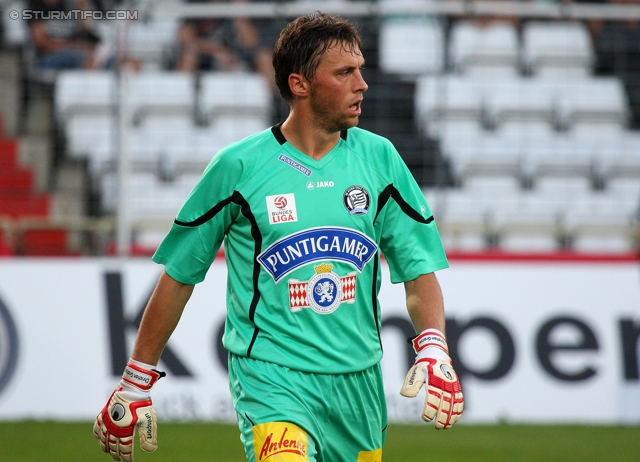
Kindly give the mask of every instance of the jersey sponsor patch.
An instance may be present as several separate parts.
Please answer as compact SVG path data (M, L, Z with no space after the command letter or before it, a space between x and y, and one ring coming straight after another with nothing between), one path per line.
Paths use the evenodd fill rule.
M354 304L356 293L357 272L352 272L342 277L332 271L334 265L323 263L314 267L316 274L308 281L301 281L297 279L289 279L288 283L289 287L289 291L290 311L297 312L305 308L310 308L314 311L320 314L329 314L335 311L341 303Z
M370 197L368 191L362 186L355 185L348 188L343 195L343 202L350 215L359 215L368 214L370 203Z
M283 162L295 169L299 171L308 177L310 177L313 172L308 168L298 162L283 154L279 154L278 160Z
M335 260L350 263L361 272L377 251L377 245L371 238L360 232L352 229L339 227L319 227L305 230L285 237L275 242L257 257L258 261L277 283L284 276L299 267L309 263L321 260Z
M266 197L267 207L269 222L271 225L298 221L297 210L296 208L295 197L293 193L276 195Z
M259 462L267 460L275 460L285 462L299 462L308 461L308 437L306 432L301 428L294 424L286 422L269 422L256 425L252 427L254 442L254 450L255 460Z

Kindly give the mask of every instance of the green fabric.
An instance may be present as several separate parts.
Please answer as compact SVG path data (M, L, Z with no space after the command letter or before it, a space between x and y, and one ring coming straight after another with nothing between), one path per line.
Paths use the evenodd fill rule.
M357 128L349 129L333 150L316 162L283 140L278 128L255 135L222 150L215 156L179 212L175 223L153 258L164 265L169 276L183 283L194 284L202 282L223 241L228 269L227 292L227 316L223 344L231 352L308 372L341 373L363 370L379 362L382 356L379 334L381 317L377 296L381 283L380 254L388 261L392 283L399 283L444 268L448 265L437 228L423 194L389 140Z
M288 422L296 424L307 432L309 437L309 457L311 462L356 462L359 451L371 451L383 447L386 436L387 415L381 367L377 364L365 370L348 374L319 374L303 372L270 363L230 354L229 363L230 386L233 403L237 413L242 439L249 462L255 461L252 430L253 425L269 422Z

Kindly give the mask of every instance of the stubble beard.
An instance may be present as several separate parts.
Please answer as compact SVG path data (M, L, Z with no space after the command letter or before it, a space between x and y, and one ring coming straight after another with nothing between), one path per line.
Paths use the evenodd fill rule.
M359 116L349 116L337 109L332 105L317 101L314 97L312 97L310 103L311 108L313 112L313 117L312 121L315 126L320 128L328 133L333 133L338 132L357 126L359 122Z

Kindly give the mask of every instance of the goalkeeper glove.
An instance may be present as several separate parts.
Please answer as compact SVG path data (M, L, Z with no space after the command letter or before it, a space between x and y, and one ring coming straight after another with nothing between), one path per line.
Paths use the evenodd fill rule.
M134 450L133 439L136 427L138 427L141 448L148 453L157 450L157 422L150 395L150 391L156 381L165 376L164 372L156 371L152 366L129 359L119 386L113 393L96 419L93 429L94 435L99 439L101 449L105 452L110 454L114 460L119 461L132 462Z
M458 421L463 411L464 400L458 376L453 369L451 360L448 353L448 347L443 333L436 329L427 329L411 340L417 356L415 362L407 374L400 392L402 396L409 397L417 396L424 383L427 382L427 392L422 416L423 420L430 422L435 418L435 429L444 429L448 428Z

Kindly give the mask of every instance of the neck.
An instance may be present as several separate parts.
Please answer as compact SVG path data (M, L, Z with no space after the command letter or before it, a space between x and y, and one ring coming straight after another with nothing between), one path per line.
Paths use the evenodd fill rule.
M340 131L330 132L314 124L312 118L299 113L302 110L292 107L289 115L280 128L287 141L297 149L315 160L319 160L336 146L340 139Z

